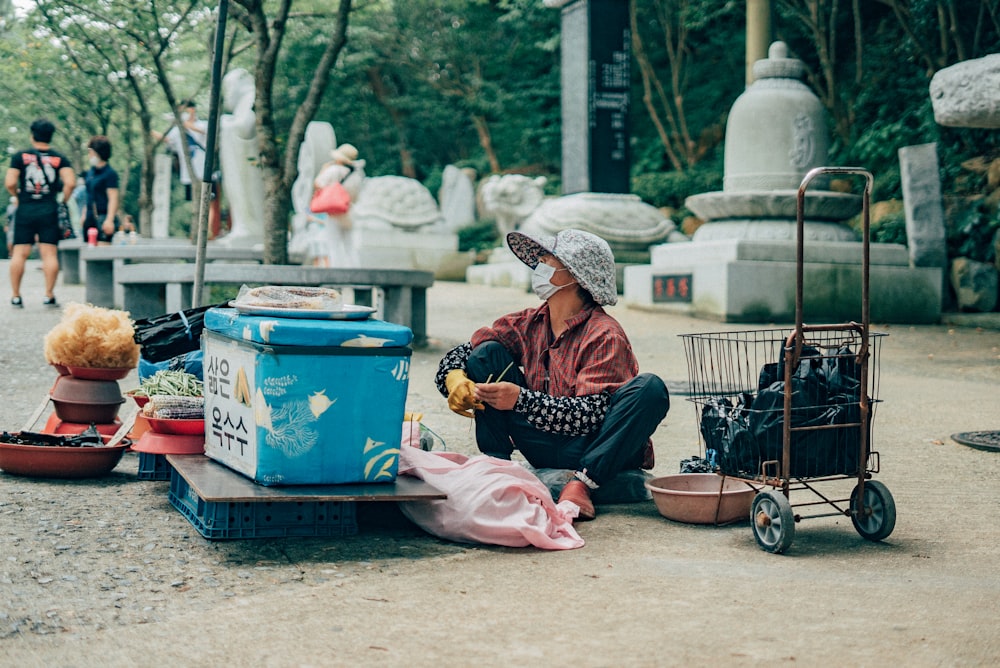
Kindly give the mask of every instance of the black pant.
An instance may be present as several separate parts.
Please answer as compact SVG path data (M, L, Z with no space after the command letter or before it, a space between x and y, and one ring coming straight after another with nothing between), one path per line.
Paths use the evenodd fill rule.
M475 411L476 438L479 450L486 454L507 459L516 447L534 468L556 468L582 471L598 485L608 481L622 471L641 468L646 441L669 411L669 394L663 381L656 375L643 373L625 383L612 396L610 406L599 429L585 435L567 435L543 431L530 424L523 415L512 410L503 411L487 406L481 411ZM509 351L497 342L489 341L475 348L467 363L467 374L474 382L485 382L488 377L496 378L512 361ZM504 375L503 380L526 387L525 377L515 365Z

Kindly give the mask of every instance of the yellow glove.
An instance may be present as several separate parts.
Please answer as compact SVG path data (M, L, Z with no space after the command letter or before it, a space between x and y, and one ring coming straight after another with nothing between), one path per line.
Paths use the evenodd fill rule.
M484 409L484 405L475 399L475 383L468 378L464 370L455 369L447 373L445 380L446 387L449 392L448 401L449 408L454 412L465 417L474 418L473 409Z

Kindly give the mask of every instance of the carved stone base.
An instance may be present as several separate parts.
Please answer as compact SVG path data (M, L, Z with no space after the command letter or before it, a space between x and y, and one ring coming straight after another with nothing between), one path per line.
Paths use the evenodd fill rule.
M651 249L651 264L627 267L624 276L624 302L631 307L667 310L725 322L784 324L795 322L796 242L729 240L660 245ZM870 314L873 322L894 323L935 323L940 322L943 284L941 268L910 267L906 247L895 244L872 244L870 248ZM862 244L858 242L819 242L804 246L803 279L804 320L809 324L837 323L861 319ZM657 286L671 280L676 286L683 279L688 301L668 301L655 292Z
M722 220L705 223L696 230L691 240L696 242L730 240L783 241L794 241L797 237L797 226L795 221L779 220ZM804 238L807 242L848 242L857 241L857 235L851 228L839 223L805 221L803 226Z

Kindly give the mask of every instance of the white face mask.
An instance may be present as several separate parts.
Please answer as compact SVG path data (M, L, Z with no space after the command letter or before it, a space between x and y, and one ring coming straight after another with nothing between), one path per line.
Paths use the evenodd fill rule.
M543 300L547 300L557 293L561 289L574 284L575 282L560 286L552 284L551 280L557 269L540 261L532 272L532 286L533 290L538 297Z
M95 156L90 156L89 159L89 164L92 166L96 166L99 162L99 158Z

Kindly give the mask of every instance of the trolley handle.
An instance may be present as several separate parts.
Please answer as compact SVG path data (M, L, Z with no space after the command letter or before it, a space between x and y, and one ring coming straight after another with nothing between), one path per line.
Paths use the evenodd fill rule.
M802 180L797 191L797 231L796 302L796 330L801 330L803 323L804 225L805 192L810 182L820 175L856 175L865 177L862 208L862 242L863 246L862 269L862 324L863 336L867 337L867 333L870 325L869 310L870 216L870 196L873 185L873 175L869 171L859 167L817 167L808 171Z

